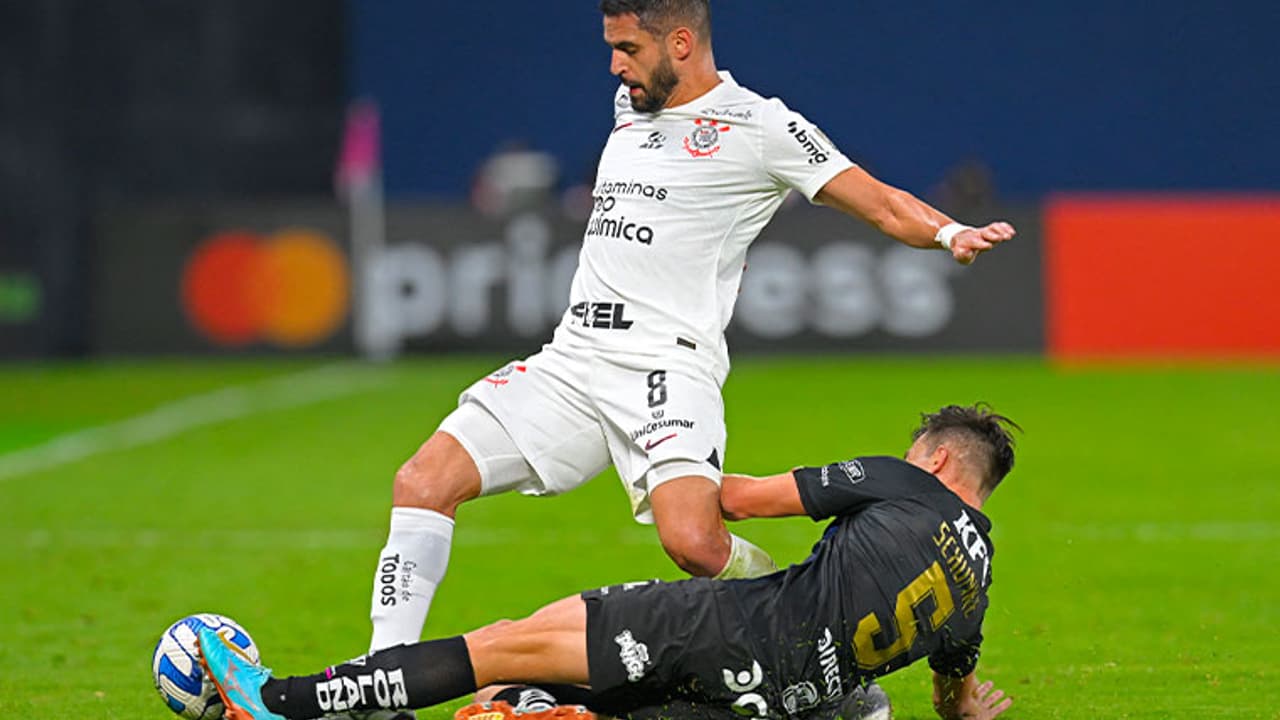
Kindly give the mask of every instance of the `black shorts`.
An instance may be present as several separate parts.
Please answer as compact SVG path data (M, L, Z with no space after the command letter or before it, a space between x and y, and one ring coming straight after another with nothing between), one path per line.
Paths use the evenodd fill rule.
M752 703L765 703L764 658L753 657L749 632L732 595L724 590L723 584L702 577L671 583L656 582L627 584L582 592L587 611L586 635L593 710L618 717L655 719L664 717L738 720L756 713ZM744 712L733 711L735 702L748 709Z

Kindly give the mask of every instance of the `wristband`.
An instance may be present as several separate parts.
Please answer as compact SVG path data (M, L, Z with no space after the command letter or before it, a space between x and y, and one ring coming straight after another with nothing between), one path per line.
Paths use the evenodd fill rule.
M958 233L974 228L957 222L951 222L938 230L935 236L934 240L944 248L950 250L953 239Z

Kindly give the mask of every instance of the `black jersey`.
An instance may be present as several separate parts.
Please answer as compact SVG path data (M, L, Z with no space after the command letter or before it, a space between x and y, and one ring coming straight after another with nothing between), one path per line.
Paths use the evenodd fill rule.
M982 623L991 577L990 521L941 484L936 477L898 458L864 457L819 468L801 468L794 472L803 506L815 521L835 517L807 560L775 576L727 584L756 636L753 640L761 655L772 660L776 697L781 697L787 715L834 701L860 680L885 674L927 657L934 671L959 678L973 671L978 658Z
M816 521L834 517L807 561L759 579L722 581L698 578L670 583L636 583L585 592L592 709L615 716L633 718L834 718L843 697L857 684L927 657L934 670L957 678L969 674L976 666L991 574L990 521L950 492L933 475L894 457L865 457L820 468L803 468L794 472L804 507Z

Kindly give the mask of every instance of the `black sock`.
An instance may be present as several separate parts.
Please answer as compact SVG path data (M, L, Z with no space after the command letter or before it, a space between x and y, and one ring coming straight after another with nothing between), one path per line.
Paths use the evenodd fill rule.
M494 696L494 701L505 701L518 711L527 713L545 710L558 705L586 705L591 694L589 689L574 685L545 683L537 685L517 685L506 687Z
M461 636L451 638L391 647L331 668L320 674L269 680L263 687L261 694L266 709L289 718L304 720L335 712L428 707L476 691L473 668L465 642Z

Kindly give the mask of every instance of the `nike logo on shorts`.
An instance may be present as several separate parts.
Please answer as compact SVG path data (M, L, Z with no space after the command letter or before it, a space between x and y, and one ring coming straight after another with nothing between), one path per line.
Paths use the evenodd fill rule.
M648 452L664 442L673 438L677 437L678 433L673 433L660 439L647 441L645 445L645 451Z

